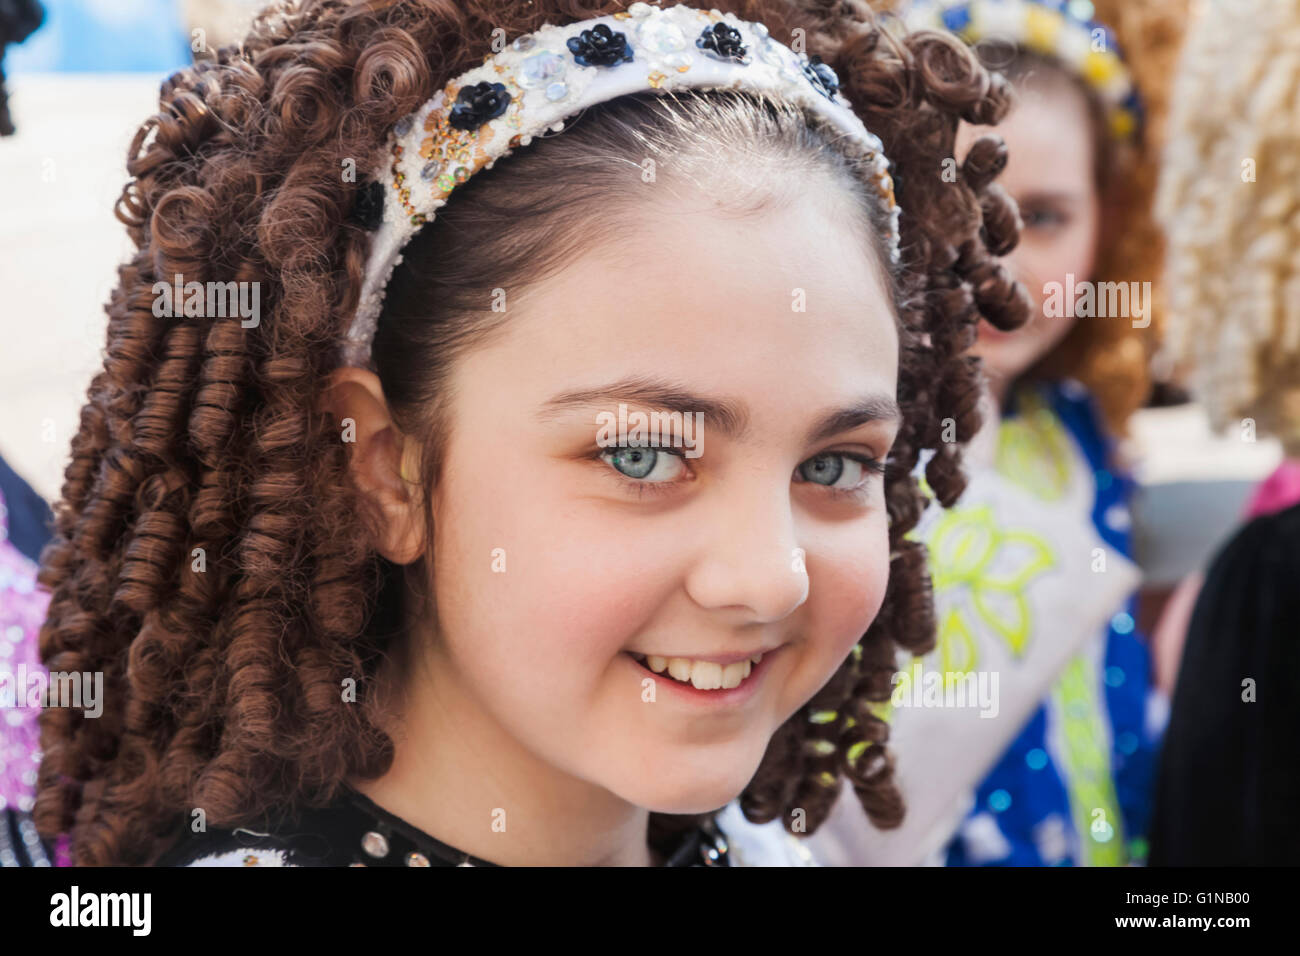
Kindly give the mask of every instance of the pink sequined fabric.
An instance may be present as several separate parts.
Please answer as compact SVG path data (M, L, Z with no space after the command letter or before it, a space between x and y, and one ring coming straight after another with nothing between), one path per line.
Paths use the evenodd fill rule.
M27 707L27 687L17 685L22 676L43 673L38 650L38 632L45 618L50 595L36 587L37 565L15 548L8 538L7 510L0 497L0 809L13 808L29 813L33 806L39 753L38 707Z

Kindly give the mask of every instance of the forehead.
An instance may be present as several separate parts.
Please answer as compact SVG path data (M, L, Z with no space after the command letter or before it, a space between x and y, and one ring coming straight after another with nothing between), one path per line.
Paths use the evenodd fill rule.
M820 402L829 392L875 390L893 395L896 385L898 345L893 308L878 266L846 213L819 196L743 219L721 215L704 202L660 206L618 228L616 237L582 256L559 273L525 292L515 329L508 335L515 347L555 370L674 372L680 378L731 389L772 397L782 394Z
M1008 166L997 181L1014 195L1034 191L1064 191L1077 188L1081 181L1089 181L1094 160L1091 119L1084 94L1066 77L1054 71L1028 74L1016 87L1016 103L1003 122L994 127L960 125L956 153L962 157L973 141L991 132L1002 137L1008 148Z

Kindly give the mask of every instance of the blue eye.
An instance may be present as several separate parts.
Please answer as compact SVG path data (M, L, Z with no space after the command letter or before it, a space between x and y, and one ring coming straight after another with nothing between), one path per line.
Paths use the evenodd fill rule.
M622 475L632 480L656 483L673 481L685 468L680 455L672 451L642 446L619 446L602 453L601 458L609 463Z
M680 451L643 446L617 446L601 450L597 457L612 467L617 481L641 498L649 494L668 494L674 492L674 486L691 477ZM820 485L832 496L855 496L865 494L870 476L884 475L885 465L878 459L852 452L827 452L809 459L797 467L792 477L796 482Z
M881 474L884 470L884 465L877 460L856 454L844 452L828 452L816 456L801 464L795 471L805 481L834 489L847 490L859 487L864 481L864 473ZM847 483L841 483L841 479L846 479Z
M845 470L844 458L838 455L824 454L815 457L800 465L798 470L801 476L809 482L833 486Z
M1021 210L1021 217L1026 229L1052 229L1061 228L1068 223L1068 215L1058 210L1042 207L1028 207Z

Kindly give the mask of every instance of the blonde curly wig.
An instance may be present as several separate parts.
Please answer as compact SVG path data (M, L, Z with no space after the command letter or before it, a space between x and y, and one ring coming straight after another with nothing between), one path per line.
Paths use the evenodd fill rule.
M1219 430L1248 419L1281 439L1288 455L1300 457L1300 3L1271 0L1236 0L1230 5L1218 2L1201 4L1176 75L1167 146L1155 210L1169 237L1165 280L1171 315L1166 346L1169 357L1187 368L1189 383L1206 407L1212 424Z

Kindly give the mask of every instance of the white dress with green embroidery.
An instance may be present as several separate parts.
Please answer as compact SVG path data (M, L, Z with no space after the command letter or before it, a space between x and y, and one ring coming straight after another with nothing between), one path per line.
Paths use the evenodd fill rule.
M952 510L930 505L913 535L929 546L938 625L937 648L920 659L900 661L893 699L878 711L891 722L898 780L908 807L903 827L886 833L872 829L847 786L827 823L806 844L827 865L979 863L1059 863L1114 864L1127 862L1120 806L1111 772L1116 733L1109 720L1107 684L1125 677L1106 657L1117 614L1140 580L1137 568L1114 543L1128 536L1103 535L1099 522L1128 518L1106 495L1114 490L1103 468L1089 399L1080 386L1070 384L1020 393L1017 413L1000 423L995 466L972 469L967 491ZM1058 813L1038 813L1020 849L1008 823L1039 783L1057 788ZM991 786L985 778L995 769L1024 785ZM1146 673L1135 674L1132 691L1145 694Z

